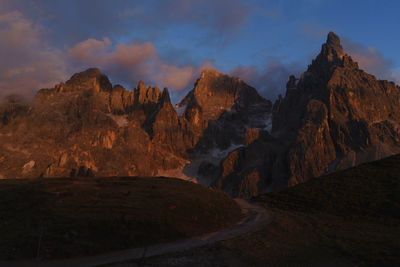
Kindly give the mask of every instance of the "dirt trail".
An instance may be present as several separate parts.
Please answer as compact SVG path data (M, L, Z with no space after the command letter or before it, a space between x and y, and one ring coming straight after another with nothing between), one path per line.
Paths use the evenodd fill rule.
M198 237L190 238L173 242L160 244L142 248L136 248L99 255L72 259L41 262L30 261L20 262L0 262L0 266L33 266L48 267L52 266L71 267L69 266L78 267L96 266L98 265L107 264L134 259L139 259L143 257L147 257L182 251L201 246L214 243L218 241L230 239L249 232L257 231L261 227L272 222L273 214L259 205L255 204L243 199L234 199L240 206L245 216L242 220L232 227L219 231L203 235Z

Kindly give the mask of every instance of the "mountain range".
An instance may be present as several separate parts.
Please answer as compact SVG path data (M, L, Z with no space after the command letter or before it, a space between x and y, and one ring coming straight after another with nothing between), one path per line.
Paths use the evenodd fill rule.
M350 55L346 55L336 33L330 32L318 55L300 77L290 76L286 86L286 94L273 103L259 95L256 89L248 85L239 78L226 75L211 69L204 70L191 91L176 105L172 105L168 89L148 86L141 82L132 90L128 90L119 85L112 85L107 77L95 68L75 74L67 81L49 89L41 89L30 104L11 98L0 106L0 178L142 176L167 176L180 178L219 188L233 196L244 197L254 196L264 192L276 191L335 171L400 153L400 87L394 83L378 79L362 70Z

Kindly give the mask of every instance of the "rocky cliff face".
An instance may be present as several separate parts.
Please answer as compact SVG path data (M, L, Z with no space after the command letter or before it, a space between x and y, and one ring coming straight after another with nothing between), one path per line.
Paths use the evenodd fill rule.
M185 110L179 115L171 103L168 89L161 90L157 87L147 87L140 81L136 89L129 91L119 85L112 86L107 77L97 69L89 69L83 72L75 74L65 83L61 83L50 89L43 89L38 92L32 104L28 105L12 101L0 107L1 124L0 129L0 140L3 148L0 152L0 177L50 177L73 176L169 175L189 179L197 176L197 168L189 176L182 172L191 158L187 151L196 151L207 130L212 133L210 124L219 120L223 113L247 109L251 106L262 103L272 106L269 102L261 98L255 90L238 79L229 77L212 70L206 70L186 98ZM229 147L232 138L224 139L225 130L218 138ZM211 140L213 135L208 134L207 138Z
M203 146L207 149L215 145L221 148L225 148L233 142L241 142L228 135L235 135L235 130L226 123L228 121L234 121L236 122L234 127L244 129L244 125L249 123L249 115L252 109L263 115L271 110L271 103L260 96L255 89L251 87L239 79L222 74L210 69L207 69L202 72L201 76L196 82L193 90L189 92L185 98L175 107L180 110L183 129L193 134L193 136L188 136L187 144L189 148L193 148ZM199 144L198 144L200 137L204 140ZM224 127L217 127L221 124L225 123ZM225 139L225 144L223 144L221 138ZM224 134L219 132L224 130Z
M181 102L176 109L181 109L182 115L180 121L186 138L185 142L189 153L190 162L183 171L189 175L195 176L205 185L211 185L219 175L220 171L220 161L230 153L237 148L244 146L246 139L246 131L251 128L260 129L265 129L270 127L270 119L272 106L271 102L262 98L255 89L251 87L238 78L231 77L219 73L213 70L204 70L200 78L196 81L195 86Z
M147 87L141 82L135 90L129 91L118 85L113 87L107 78L97 69L90 69L84 72L73 75L71 79L52 88L40 90L32 104L24 109L18 108L9 109L14 105L7 104L8 109L2 112L4 118L0 128L0 136L2 147L0 154L0 176L5 177L34 177L87 176L156 175L157 171L184 165L188 158L181 147L178 154L171 146L174 131L166 132L169 128L177 127L177 116L169 101L168 90L163 95L157 87ZM163 122L158 122L166 117L171 118ZM150 135L148 125L152 130ZM168 138L170 142L163 142ZM153 115L157 110L157 116Z
M248 146L234 162L226 165L241 164L240 171L233 172L233 176L228 182L224 170L216 185L223 189L234 188L239 195L249 189L242 189L241 183L251 178L247 173L257 171L261 178L257 183L258 187L248 194L253 195L262 190L273 190L303 182L307 180L336 170L350 167L368 161L376 160L400 152L400 114L399 110L400 96L400 88L391 82L378 80L373 76L362 71L349 55L344 54L339 37L331 32L317 57L298 80L293 76L288 80L286 95L275 102L273 109L271 141L256 139L257 148L252 145ZM231 154L224 162L230 160ZM260 162L254 165L255 160ZM280 142L279 146L274 145Z
M74 75L65 83L60 83L53 88L40 90L31 105L12 98L0 107L0 177L27 177L164 175L196 180L202 184L215 186L235 196L253 196L265 191L278 190L339 169L345 168L400 152L400 88L391 82L379 80L359 68L349 55L345 54L338 36L331 32L317 57L299 78L291 76L287 83L285 96L278 99L273 105L258 94L256 90L237 78L228 76L209 69L202 72L194 87L177 106L171 104L168 89L146 86L142 81L131 92L119 85L113 86L105 75L97 69L90 69Z

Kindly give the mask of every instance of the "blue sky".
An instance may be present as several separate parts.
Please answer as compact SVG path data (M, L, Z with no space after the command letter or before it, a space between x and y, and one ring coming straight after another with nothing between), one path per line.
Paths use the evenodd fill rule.
M203 68L212 67L222 72L238 76L256 88L266 97L273 99L280 93L284 92L284 85L289 74L299 75L317 54L329 31L333 31L341 37L345 50L353 56L365 70L379 77L400 82L400 38L396 31L400 25L398 14L400 3L396 1L383 1L301 0L297 1L221 0L162 0L133 1L75 0L64 1L58 0L0 0L0 55L3 59L0 65L0 95L15 93L30 95L42 87L49 87L60 81L64 81L74 73L92 66L99 67L115 83L120 83L131 90L141 78L148 84L169 87L175 102L190 89Z

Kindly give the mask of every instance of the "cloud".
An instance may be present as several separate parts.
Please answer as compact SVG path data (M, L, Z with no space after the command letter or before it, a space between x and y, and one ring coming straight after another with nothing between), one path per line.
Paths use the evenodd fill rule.
M193 47L177 50L168 41L168 30L173 29L175 33L180 31L181 27L185 28L182 33L186 33L187 28L194 31L195 43L206 38L209 47L234 33L246 23L254 9L241 0L204 0L200 1L190 0L168 0L162 1L150 0L145 2L138 0L124 0L108 1L104 0L70 1L50 0L34 1L12 0L3 0L0 6L0 53L2 60L0 68L0 95L18 92L30 96L41 87L50 87L59 82L67 79L70 75L87 67L99 67L116 82L131 86L139 80L143 80L147 83L170 87L178 91L191 87L203 68L214 66L210 60L202 62L196 60L197 54L192 52ZM171 45L168 50L157 50L153 43L160 45ZM146 40L152 40L152 42L137 41L126 42L135 38ZM163 51L162 56L158 51Z
M37 89L50 86L56 82L65 78L66 70L67 67L64 61L64 56L61 50L51 48L42 37L42 28L38 25L27 19L19 11L14 11L8 13L0 14L0 56L1 60L0 69L0 98L12 94L22 94L28 96L32 96Z
M206 35L211 35L216 39L224 38L235 32L248 21L253 9L248 6L245 1L239 0L165 0L161 1L153 0L144 1L138 0L116 0L112 1L104 0L71 0L67 1L57 0L27 1L23 0L2 0L0 10L18 10L28 18L47 27L47 38L60 47L66 44L70 46L89 38L98 39L107 36L114 40L126 36L133 37L132 32L136 32L136 36L145 39L154 38L163 39L171 27L189 25L194 26L194 31L201 32Z
M372 74L376 76L381 79L393 80L398 83L400 83L400 78L398 74L394 69L394 62L390 59L385 58L381 52L376 48L372 46L368 47L358 43L354 42L347 38L341 38L342 42L345 52L352 56L353 59L358 62L359 66L367 72Z
M139 80L143 80L148 84L168 87L175 91L179 91L190 88L195 80L200 74L202 69L213 66L212 62L206 61L200 64L185 63L181 60L179 64L168 59L161 59L153 43L149 42L135 41L128 43L120 43L114 44L110 38L106 37L99 40L90 38L69 48L61 49L56 49L50 46L48 41L43 35L43 27L29 20L18 11L0 14L0 56L2 60L0 66L0 98L12 94L20 94L29 98L33 96L38 89L52 87L61 81L65 81L72 74L89 67L99 67L116 82L131 86L136 85Z
M129 43L122 43L118 44L113 47L110 39L106 37L101 40L89 39L77 44L68 50L68 55L73 65L83 68L93 66L99 67L114 79L125 84L136 85L140 79L149 84L154 84L161 87L165 86L178 91L188 89L192 84L195 79L200 73L202 69L212 65L210 62L204 62L200 65L189 64L178 66L169 63L161 59L153 43L149 42L134 41Z
M295 62L287 63L283 62L280 58L274 57L267 57L265 65L261 68L254 66L239 66L231 70L229 73L234 76L239 77L244 81L258 90L261 95L270 100L275 100L279 94L284 95L286 88L286 84L288 80L290 75L296 75L297 78L305 68L299 63Z
M111 46L111 40L106 37L102 39L104 40L89 39L74 46L74 48L69 50L70 55L76 59L80 61L91 62L95 65L101 65L105 64L103 56L109 50Z
M132 18L144 22L147 26L156 27L160 29L171 26L173 24L191 24L223 35L228 34L236 30L248 21L250 15L253 10L241 0L204 0L200 1L194 0L165 0L156 2L151 6L133 7L120 12L119 15L125 18Z

